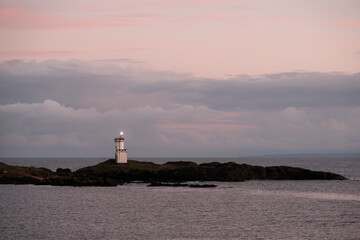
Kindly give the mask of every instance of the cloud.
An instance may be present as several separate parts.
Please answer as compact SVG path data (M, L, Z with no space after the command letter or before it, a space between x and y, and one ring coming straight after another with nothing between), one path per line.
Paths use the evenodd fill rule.
M121 129L125 132L130 156L152 157L157 156L236 156L254 154L327 152L358 152L360 130L360 97L359 74L299 72L272 74L254 77L248 76L235 76L228 79L198 79L191 75L120 68L113 65L75 61L60 61L26 62L17 60L0 63L0 149L3 156L104 156L111 157L113 153L113 138Z
M60 50L62 51L56 50L30 50L32 51L26 50L20 50L12 51L7 50L3 51L0 51L0 55L4 57L10 58L19 57L54 57L52 58L60 57L64 57L64 56L68 57L81 54L85 52L84 51L78 50Z
M46 100L41 103L18 103L0 106L0 114L2 118L0 126L0 148L3 156L102 156L111 157L113 153L113 139L120 130L124 130L126 138L130 156L152 157L157 156L176 156L180 157L189 156L237 156L251 154L306 152L356 151L359 144L359 126L360 108L341 110L346 113L343 117L340 111L333 111L330 117L328 111L309 111L290 108L280 111L229 112L213 110L205 107L183 106L172 109L148 106L121 111L115 110L101 113L93 109L76 109L65 106L53 100Z
M228 133L249 128L245 126L236 125L237 130L233 128L233 123L219 124L216 119L223 119L222 113L203 107L183 106L169 110L158 107L147 106L120 111L116 110L101 113L93 109L75 109L48 99L41 103L17 103L0 106L0 114L2 118L0 127L1 139L1 148L7 151L14 146L18 146L20 152L33 151L44 148L55 151L59 149L68 153L76 154L77 151L87 152L98 156L97 150L104 155L111 156L113 148L112 137L116 136L120 126L127 135L127 145L137 146L138 150L133 150L132 154L146 156L151 151L152 155L163 154L161 151L176 144L179 149L193 150L200 146L205 147L214 140L211 134L218 128ZM208 119L209 115L213 119Z
M73 17L56 14L41 13L35 12L31 12L27 10L19 8L0 8L0 27L4 28L21 30L26 29L41 29L45 30L54 29L84 29L91 28L114 27L132 26L145 23L149 21L149 15L144 15L120 16L102 17L101 16L84 18L80 17Z
M105 10L112 9L142 9L140 10L147 9L166 9L164 10L174 9L178 10L184 8L192 8L190 9L198 8L203 9L204 7L209 8L217 8L230 5L230 6L237 5L241 2L244 3L254 1L252 0L232 1L221 2L214 0L177 0L167 1L162 0L160 1L148 1L144 2L132 1L104 1L93 3L87 3L86 5L82 5L79 9L88 10L96 10L101 9Z
M126 58L120 58L116 59L104 59L94 60L97 62L119 62L134 63L144 63L142 62L134 59Z
M209 80L200 82L195 80L172 82L160 82L152 83L136 87L135 91L142 94L150 95L155 93L164 92L171 93L171 98L175 100L188 104L202 104L214 109L226 109L230 110L239 109L269 109L283 109L287 107L302 107L351 106L358 106L360 99L358 93L360 89L359 74L350 75L338 73L294 73L267 75L257 78L250 77L246 80L242 79L229 79L224 81L218 80Z
M237 1L227 1L225 4L217 1L184 1L162 1L138 2L110 1L91 3L71 3L71 8L64 4L60 5L54 4L39 6L35 7L27 4L7 3L0 9L0 27L4 29L17 30L35 29L36 30L73 30L90 29L137 26L153 24L162 26L164 23L172 25L180 23L209 22L209 21L216 22L225 20L230 21L238 20L238 16L232 16L227 13L215 13L222 9L224 10L238 8L241 4L252 1L243 1L240 3ZM190 14L185 11L179 11L179 9L190 10ZM244 23L246 18L242 17L240 22ZM254 23L246 23L252 26Z
M352 27L350 28L354 27L357 28L355 27L360 27L360 22L356 21L339 21L334 23L335 26L346 27Z
M359 106L360 102L360 74L299 72L293 72L265 75L257 77L243 76L223 80L209 79L198 79L189 75L185 75L168 72L157 72L118 68L111 65L94 65L78 61L67 61L63 62L52 60L54 61L34 62L11 61L0 64L0 78L2 85L0 103L5 104L17 102L41 102L47 99L52 99L71 107L86 108L93 107L100 111L116 109L123 110L132 107L140 107L146 105L167 108L179 105L205 106L211 109L222 110L281 110L289 107L304 108L337 107ZM125 99L125 103L119 105Z

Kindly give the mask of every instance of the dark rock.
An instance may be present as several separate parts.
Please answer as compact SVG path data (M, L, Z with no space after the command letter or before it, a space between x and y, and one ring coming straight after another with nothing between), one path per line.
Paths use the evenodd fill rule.
M180 182L203 181L230 181L235 182L258 179L259 180L345 180L346 178L337 174L327 172L313 171L305 169L283 166L263 167L244 164L240 165L234 162L224 163L218 163L214 162L210 163L198 164L191 162L168 162L164 164L158 164L129 160L127 164L116 164L115 160L111 159L96 165L83 168L73 172L69 169L58 168L55 173L45 168L25 167L11 166L0 162L0 184L29 184L46 185L69 186L114 186L129 182L145 182L152 183L148 186L164 186L213 187L212 184L199 185L197 184L186 184Z
M238 164L233 162L225 163L216 163L198 164L191 162L168 162L160 165L152 163L129 160L127 164L116 164L105 162L91 167L87 167L74 172L77 174L83 174L98 177L108 177L114 179L119 182L131 182L135 181L150 182L171 182L210 181L243 181L256 179L261 180L315 180L319 179L326 180L345 180L343 176L333 173L313 171L306 169L282 166L276 167L267 167L253 166L245 164Z
M163 186L168 187L188 187L189 185L190 184L174 183L167 183L157 182L153 182L149 184L148 187L165 187Z
M56 171L57 175L62 176L69 176L71 174L71 170L68 168L62 169L64 168L58 168Z

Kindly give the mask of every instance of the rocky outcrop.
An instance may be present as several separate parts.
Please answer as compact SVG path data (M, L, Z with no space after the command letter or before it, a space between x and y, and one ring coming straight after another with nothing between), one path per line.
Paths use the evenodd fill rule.
M114 186L125 183L137 181L151 183L155 185L174 185L189 181L223 181L236 182L250 180L343 180L347 178L337 174L327 172L313 171L305 169L285 166L263 167L244 164L238 164L233 162L225 163L212 162L212 163L197 164L193 162L170 162L163 164L159 164L129 160L127 164L118 164L112 159L96 165L83 168L73 172L69 169L59 169L55 172L45 168L25 167L11 166L0 162L0 184L30 184L47 185L70 186ZM188 184L187 186L192 187Z

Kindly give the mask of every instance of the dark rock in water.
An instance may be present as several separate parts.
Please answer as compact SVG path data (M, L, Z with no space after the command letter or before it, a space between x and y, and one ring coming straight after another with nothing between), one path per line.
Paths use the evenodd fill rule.
M117 182L112 179L108 178L101 178L103 177L96 178L80 177L68 176L66 177L55 177L48 179L48 180L45 184L45 185L64 186L118 186Z
M45 168L25 167L13 166L2 163L0 163L0 184L41 184L46 179L50 177L54 174L51 170Z
M149 184L148 187L188 187L189 185L190 184L174 183L165 183L157 182L153 182Z
M60 176L67 176L71 174L71 170L68 168L62 169L64 168L59 168L56 170L56 174Z
M250 180L345 180L346 178L337 174L327 172L313 171L305 169L283 166L266 167L252 166L245 164L238 164L233 162L225 163L212 162L199 165L193 162L168 162L164 164L159 164L129 160L127 164L116 164L115 159L111 159L96 165L83 168L73 172L69 169L59 169L55 172L45 168L24 167L12 166L0 162L0 184L31 184L46 185L69 186L114 186L129 182L138 182L136 181L151 183L150 186L154 186L159 183L163 186L177 186L200 187L215 187L211 184L200 185L198 184L186 184L180 182L203 181L227 181L236 182Z
M71 173L71 170L68 168L62 169L64 168L58 168L56 171L56 173Z

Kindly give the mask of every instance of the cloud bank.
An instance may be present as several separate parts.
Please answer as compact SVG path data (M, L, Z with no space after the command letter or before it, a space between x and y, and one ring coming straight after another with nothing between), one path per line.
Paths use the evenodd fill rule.
M92 156L111 157L113 153L113 139L121 129L125 132L130 157L163 157L168 156L187 157L191 156L212 157L232 157L257 154L357 152L360 144L360 74L304 72L291 72L258 76L234 76L228 79L200 79L190 75L121 68L92 62L50 60L41 62L26 62L18 60L0 63L0 148L1 156L52 156L57 157L77 156L81 157Z

